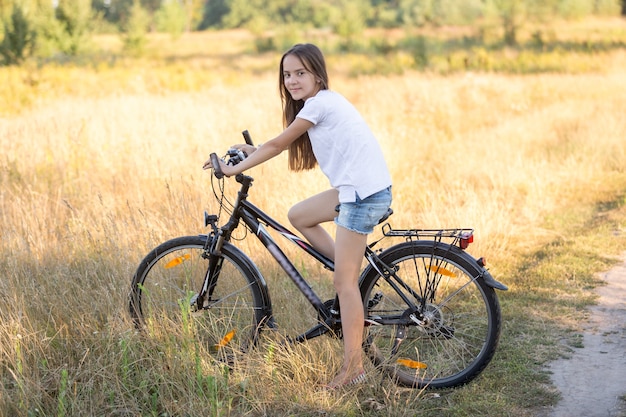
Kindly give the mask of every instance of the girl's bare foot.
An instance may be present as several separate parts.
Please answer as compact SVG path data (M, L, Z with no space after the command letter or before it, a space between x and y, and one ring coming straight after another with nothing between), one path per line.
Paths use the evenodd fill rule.
M340 388L364 383L366 380L365 370L361 369L349 375L347 372L342 370L330 383L325 386L325 388L331 390L335 390Z

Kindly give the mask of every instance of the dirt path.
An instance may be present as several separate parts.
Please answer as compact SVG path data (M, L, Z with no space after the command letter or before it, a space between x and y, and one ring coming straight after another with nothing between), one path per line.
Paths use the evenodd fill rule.
M583 325L582 349L575 348L570 359L562 359L551 363L548 369L552 372L551 379L562 395L562 400L551 410L545 414L550 417L609 417L626 416L626 405L619 397L626 395L626 253L622 255L623 262L609 271L602 274L601 278L607 282L606 286L598 287L596 291L599 295L598 304L590 308L591 316L589 322Z

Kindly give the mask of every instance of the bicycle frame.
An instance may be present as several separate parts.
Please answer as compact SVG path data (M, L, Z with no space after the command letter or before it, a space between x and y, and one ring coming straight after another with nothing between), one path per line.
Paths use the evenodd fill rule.
M224 243L230 240L232 232L243 222L255 235L273 257L320 316L320 323L294 339L298 341L302 341L322 335L338 327L340 323L339 313L324 303L282 250L267 229L272 229L294 244L329 270L334 271L334 261L317 251L314 247L292 232L255 205L247 200L249 190L254 178L239 173L235 178L241 185L231 214L227 222L221 227L217 226L218 217L205 214L205 226L211 226L213 231L207 240L207 250L209 261L209 266L202 289L197 300L197 309L202 309L206 299L211 297L220 269L220 252ZM372 268L381 275L413 311L417 311L428 302L427 295L417 293L399 278L393 269L384 263L372 249L381 239L366 246L364 257ZM394 230L388 224L383 239L388 236L400 236L411 239L426 235L433 237L440 241L442 237L453 237L461 248L465 249L473 237L471 229L427 230ZM406 319L400 317L394 318L387 317L379 324L404 324ZM485 270L482 277L491 286L497 287L497 283ZM270 317L269 326L274 325ZM268 314L272 313L271 308Z
M318 251L314 247L292 232L255 205L247 200L249 188L254 178L241 174L235 177L237 182L241 184L230 218L222 228L217 226L217 216L210 216L205 213L205 224L213 228L213 233L207 241L207 248L209 255L209 267L203 288L197 300L198 309L203 305L207 296L211 296L212 289L215 285L213 277L217 277L220 268L219 257L222 245L229 240L232 233L239 225L241 221L250 229L282 268L298 289L321 317L321 323L294 339L298 341L302 341L319 336L329 331L338 323L338 319L324 303L285 254L269 232L266 227L274 230L319 262L328 270L334 271L334 262Z

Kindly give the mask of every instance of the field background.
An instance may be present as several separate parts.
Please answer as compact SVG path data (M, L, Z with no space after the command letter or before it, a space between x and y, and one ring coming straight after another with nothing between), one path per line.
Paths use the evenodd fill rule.
M594 273L609 268L626 245L626 23L622 19L586 20L557 27L554 41L575 47L529 52L512 49L459 51L432 56L429 71L403 71L403 63L415 56L328 53L331 86L356 104L380 141L395 180L392 224L397 227L473 227L477 231L470 253L486 257L492 274L511 288L500 296L504 321L500 347L492 363L476 382L457 390L434 392L401 389L374 374L364 389L335 396L315 388L332 377L339 364L338 343L322 339L284 353L266 344L230 375L206 357L203 348L181 333L166 343L147 340L135 333L126 310L130 279L141 258L159 242L176 236L204 233L202 211L216 212L209 173L200 168L210 153L242 141L240 132L247 128L256 142L265 142L282 130L277 81L278 53L254 54L254 37L243 31L185 34L175 41L164 35L151 35L148 55L134 59L115 56L119 41L103 35L96 40L103 53L85 62L0 68L0 416L102 415L113 416L259 415L532 416L559 399L542 365L580 344L576 324L585 317L584 307L593 301ZM249 172L256 178L251 199L284 222L290 205L329 186L319 172L288 173L285 155ZM268 278L279 322L289 329L300 299L257 246L244 243ZM297 261L318 289L329 291L330 276L301 259ZM333 38L319 32L307 38L331 50ZM451 27L445 36L464 36ZM387 64L384 75L371 70ZM392 38L396 33L372 34Z

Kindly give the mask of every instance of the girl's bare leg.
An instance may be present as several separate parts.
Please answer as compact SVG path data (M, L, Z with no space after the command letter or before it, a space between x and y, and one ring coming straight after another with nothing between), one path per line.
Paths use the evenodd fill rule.
M334 208L338 205L338 193L335 189L331 189L311 197L293 206L288 213L288 217L291 223L307 240L310 244L323 254L330 259L334 259L335 249L335 244L332 238L324 228L319 224L331 221L338 215Z
M319 251L329 258L335 260L334 286L339 298L341 314L344 349L344 357L342 367L338 374L329 385L329 387L338 387L350 381L363 370L362 347L362 342L364 327L364 309L358 286L358 279L367 242L367 235L360 234L338 226L335 241L319 224L331 221L338 215L335 209L338 203L338 192L332 189L311 197L293 206L289 212L288 217L293 226Z
M338 226L335 245L335 264L334 285L339 298L341 314L344 349L344 358L341 370L329 385L331 387L337 387L348 383L363 370L362 345L364 326L364 308L358 286L358 280L367 240L367 235L357 233Z

